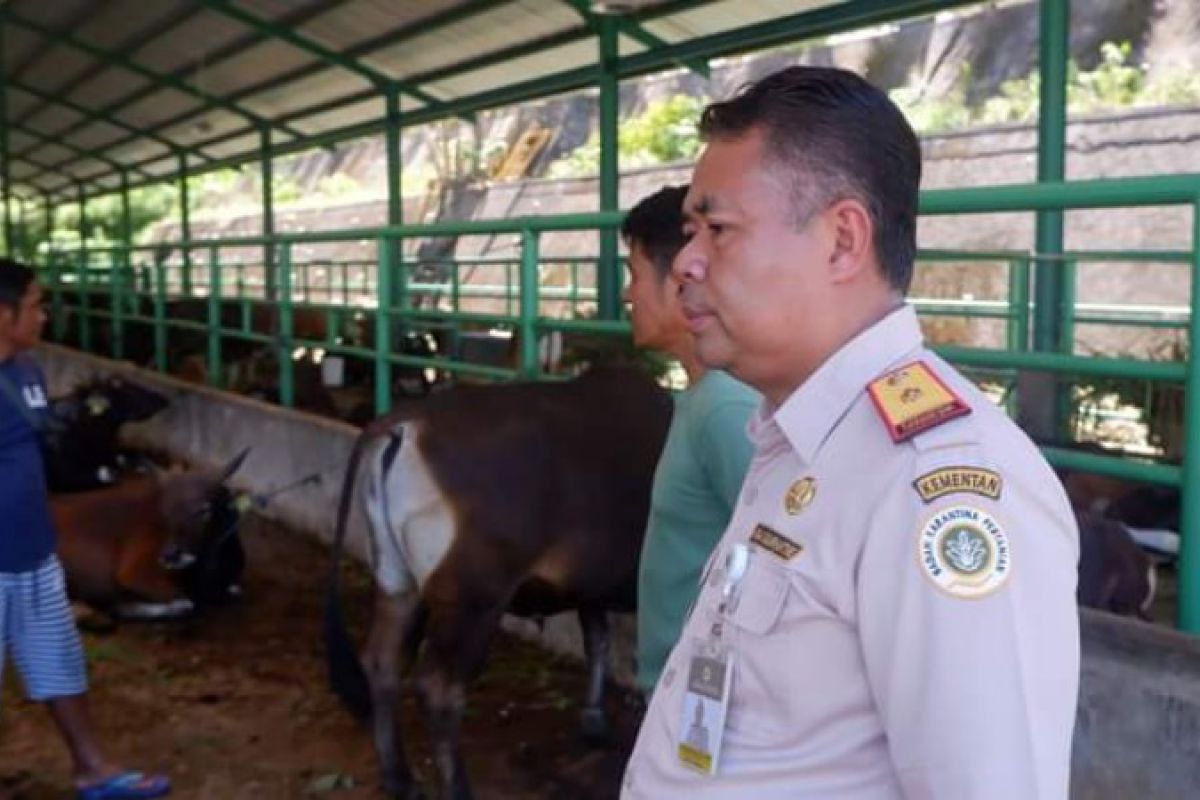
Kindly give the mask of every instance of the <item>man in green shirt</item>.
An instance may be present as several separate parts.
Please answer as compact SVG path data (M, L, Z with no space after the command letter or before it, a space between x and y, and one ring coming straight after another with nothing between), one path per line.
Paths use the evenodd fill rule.
M694 341L685 321L679 297L680 284L671 274L672 262L684 243L682 205L688 187L667 187L641 201L627 214L621 233L629 248L627 293L635 345L663 352L677 358L687 375L689 387L677 395L669 433L655 474L649 518L640 561L638 595L638 685L648 696L653 690L697 592L700 573L732 514L753 450L745 432L746 422L760 401L757 393L720 371L706 370L696 357Z

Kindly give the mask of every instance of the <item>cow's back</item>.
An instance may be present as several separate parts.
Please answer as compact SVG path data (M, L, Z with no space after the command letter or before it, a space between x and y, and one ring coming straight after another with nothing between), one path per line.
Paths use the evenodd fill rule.
M119 594L114 565L119 561L122 552L133 539L153 539L154 525L159 520L158 507L161 490L157 479L153 476L139 475L128 478L115 486L79 493L52 496L50 505L58 539L56 550L65 572L72 597L101 606Z
M533 580L536 610L547 611L594 601L613 607L632 607L636 582L636 569L648 512L653 475L669 424L672 407L670 395L642 371L631 367L604 367L569 382L460 387L425 403L420 448L433 476L453 505L470 542L457 545L472 552L469 557L499 559Z

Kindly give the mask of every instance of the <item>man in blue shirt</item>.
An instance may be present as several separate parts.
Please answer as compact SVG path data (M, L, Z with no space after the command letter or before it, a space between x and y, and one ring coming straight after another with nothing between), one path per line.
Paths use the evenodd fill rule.
M0 671L6 655L12 656L31 700L45 703L70 752L77 795L82 800L161 797L171 790L166 778L117 769L102 756L88 715L84 654L67 599L63 572L55 553L55 540L39 440L47 425L48 407L45 380L40 368L25 352L38 343L45 320L42 292L30 268L0 256Z
M621 232L630 250L628 265L630 280L626 290L635 344L671 355L679 361L688 377L688 388L675 396L675 411L654 478L650 511L639 568L637 642L639 687L649 696L679 635L687 610L697 594L699 574L732 515L753 449L745 431L747 420L760 402L757 393L720 371L706 369L698 360L680 301L680 284L671 273L672 262L684 243L682 205L688 187L667 187L639 202L627 215Z

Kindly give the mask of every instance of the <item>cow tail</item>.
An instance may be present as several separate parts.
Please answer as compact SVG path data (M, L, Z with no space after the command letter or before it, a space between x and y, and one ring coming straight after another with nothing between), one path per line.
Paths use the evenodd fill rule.
M340 596L340 566L357 473L369 443L380 433L372 426L364 430L356 440L348 464L339 501L337 520L332 544L331 565L324 614L324 634L330 687L350 712L360 720L366 721L371 715L371 694L367 676L348 631Z

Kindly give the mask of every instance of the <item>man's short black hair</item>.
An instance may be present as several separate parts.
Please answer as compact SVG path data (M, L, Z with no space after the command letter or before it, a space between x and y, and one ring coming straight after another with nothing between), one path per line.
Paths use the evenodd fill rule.
M0 306L8 307L16 313L29 287L36 280L36 274L29 266L4 256L0 256Z
M702 114L699 130L705 140L738 138L756 129L763 132L768 159L787 171L793 210L799 226L838 199L854 197L866 206L874 226L874 244L883 272L892 287L906 293L910 285L916 252L916 218L921 169L920 143L905 117L885 93L851 71L828 67L796 66L779 71L746 86L731 99L709 105Z
M685 243L683 232L683 202L688 190L688 185L678 186L668 186L642 199L627 214L621 228L621 234L628 247L640 246L655 266L659 279L664 279L670 274L672 262Z

